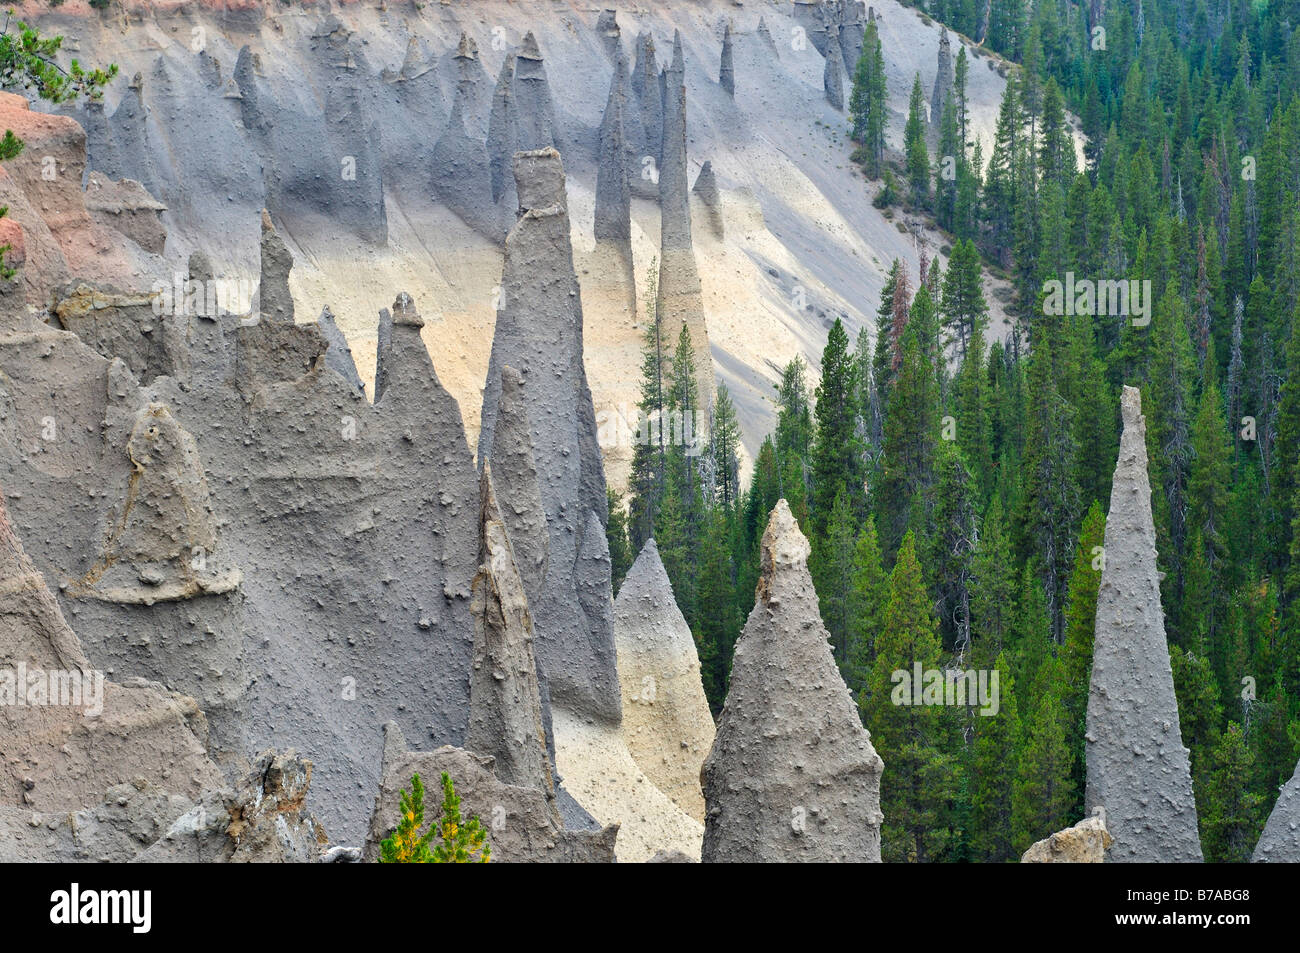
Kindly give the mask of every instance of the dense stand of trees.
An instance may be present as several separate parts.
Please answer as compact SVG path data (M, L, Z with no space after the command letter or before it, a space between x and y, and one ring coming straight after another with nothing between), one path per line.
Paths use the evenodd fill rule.
M886 152L884 59L871 25L849 103L858 163L880 185L877 205L901 204L932 217L950 237L945 262L893 263L870 333L833 324L816 374L796 357L776 389L777 428L760 446L748 487L738 487L736 413L723 387L696 442L654 437L636 448L627 530L616 564L654 536L700 650L707 694L716 711L725 699L730 655L754 597L758 545L770 508L784 496L813 544L811 567L835 658L886 763L884 857L899 860L1012 860L1031 843L1084 817L1083 735L1105 520L1119 436L1118 393L1125 383L1142 388L1167 635L1207 860L1245 860L1300 752L1300 295L1300 3L1203 0L1110 4L1094 24L1089 6L1054 0L929 0L924 11L985 45L976 56L957 44L956 81L933 131L926 126L920 78L914 83L902 155ZM968 707L892 705L891 673L914 664L997 670L1001 697L996 717ZM664 342L652 320L646 350L642 410L673 419L699 409L687 334ZM990 49L1013 61L987 159L969 131L965 77ZM1128 310L1051 306L1048 287L1074 280L1136 282L1151 292ZM1005 278L1011 329L991 334L983 275ZM1085 141L1077 156L1068 114L1080 116Z

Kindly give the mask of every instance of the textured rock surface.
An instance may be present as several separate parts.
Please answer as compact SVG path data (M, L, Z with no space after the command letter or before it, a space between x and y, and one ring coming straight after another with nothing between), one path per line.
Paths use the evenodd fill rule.
M844 84L845 80L844 64L837 34L833 33L827 37L823 83L828 103L837 111L843 111L845 104Z
M426 823L434 824L440 815L439 779L444 771L450 776L461 801L462 818L479 817L487 833L492 862L613 862L617 824L595 831L565 830L558 825L545 794L535 787L506 784L495 776L493 758L447 745L431 752L408 751L401 730L391 722L384 728L382 777L363 854L365 862L377 860L381 842L397 828L400 791L410 788L412 775L418 773L426 788Z
M1297 764L1296 772L1283 787L1252 855L1252 862L1269 862L1300 863L1300 764Z
M478 459L493 460L496 422L502 391L503 367L516 367L522 377L539 488L549 533L547 583L541 598L530 605L537 634L539 672L551 701L618 724L620 707L611 615L610 570L604 532L607 504L593 408L583 365L582 302L574 272L563 168L559 154L552 149L516 155L515 174L522 214L507 238L500 308L484 395Z
M0 708L0 803L39 812L74 811L98 804L107 788L139 778L161 789L192 798L222 780L219 772L206 755L206 722L194 699L167 691L163 686L138 680L122 684L109 681L91 665L40 574L25 553L9 521L4 500L0 496L0 670L9 676L8 698ZM17 674L24 672L48 686L50 673L60 673L65 685L77 684L79 693L64 687L65 697L50 697L47 690L33 696L33 680L20 687L28 704L18 704Z
M600 130L599 166L597 176L594 234L597 241L613 241L627 243L630 251L631 225L631 197L625 134L624 134L627 93L626 62L620 52L616 59L606 107Z
M322 311L318 321L322 337L329 344L325 357L326 366L338 373L346 381L359 392L364 393L365 387L358 373L346 336L338 329L334 316L327 305Z
M682 810L700 822L704 822L704 803L700 785L700 770L714 740L715 728L701 682L700 665L694 639L677 605L654 539L648 541L624 580L615 603L615 633L623 701L623 734L631 755L646 776Z
M274 228L269 213L263 208L261 226L262 231L261 248L261 279L259 287L259 307L263 319L288 324L294 323L294 304L288 281L293 262L292 256L287 247Z
M832 861L879 862L881 814L879 803L882 763L859 719L858 711L835 665L807 565L810 548L783 499L772 512L762 541L761 570L756 603L736 646L728 695L718 722L716 739L701 772L707 810L702 857L705 862Z
M235 788L208 792L198 804L176 819L159 839L138 857L142 863L316 863L328 841L324 829L305 807L314 770L311 762L300 759L292 749L282 754L268 749L258 756L252 768Z
M480 566L474 581L471 607L475 629L474 653L470 690L470 717L465 746L477 753L494 757L497 777L506 784L536 788L545 794L558 821L558 810L553 803L555 792L544 728L534 652L534 632L526 597L493 487L491 466L485 466L481 477Z
M1113 840L1101 817L1095 816L1086 819L1071 827L1055 833L1031 845L1021 857L1021 863L1103 863Z
M1183 744L1165 634L1147 467L1145 425L1138 388L1124 387L1121 400L1123 428L1104 540L1105 559L1097 605L1095 645L1086 723L1086 809L1104 808L1106 823L1115 841L1108 860L1123 862L1198 862L1202 860L1187 748Z

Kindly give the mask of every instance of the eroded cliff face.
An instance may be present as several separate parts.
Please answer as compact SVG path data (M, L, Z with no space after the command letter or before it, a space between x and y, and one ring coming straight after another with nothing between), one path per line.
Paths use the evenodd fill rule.
M851 332L874 318L858 304L876 300L892 258L900 257L915 275L919 249L935 259L943 242L936 233L900 231L871 206L871 191L851 169L840 134L845 118L824 99L825 43L833 25L845 95L867 15L863 4L832 2L747 11L724 0L600 9L566 1L542 17L506 0L286 6L277 2L127 4L108 18L70 0L56 10L33 2L18 11L65 35L83 61L116 61L123 71L102 104L73 111L86 131L91 170L139 181L163 209L169 242L142 277L170 282L196 248L208 253L217 279L256 281L260 262L257 214L265 206L297 264L290 286L297 315L308 321L329 306L353 350L362 381L371 386L377 337L373 316L403 287L423 306L425 342L440 355L439 377L460 403L471 441L476 438L506 236L517 215L510 164L514 152L554 145L566 156L575 266L585 290L613 276L617 286L588 297L586 361L612 483L621 487L632 452L625 425L637 402L636 375L650 263L658 258L674 308L692 320L703 381L716 374L737 401L748 453L772 427L769 390L784 362L800 352L814 365L833 317L843 316ZM706 160L717 176L719 217L734 224L723 237L697 226L692 237L699 285L661 249L659 183L680 149L664 154L663 68L674 70L674 39L681 34L686 176L692 182ZM889 71L891 143L898 144L913 73L932 89L941 30L892 0L875 4ZM620 57L628 64L624 148L630 195L627 247L615 256L605 239L601 178L616 144L601 134ZM971 129L988 152L1004 80L984 57L971 60ZM700 202L673 186L674 201L701 215Z

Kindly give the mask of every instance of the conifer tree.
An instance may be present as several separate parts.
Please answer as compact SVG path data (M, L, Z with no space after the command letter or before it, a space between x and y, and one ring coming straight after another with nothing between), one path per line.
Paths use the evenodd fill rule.
M939 667L941 646L914 540L910 532L903 540L890 579L890 597L883 626L878 636L865 713L875 747L890 761L894 782L882 787L882 858L891 861L926 862L941 859L954 842L948 815L957 773L956 759L951 752L951 715L942 704L911 704L911 696L893 676L894 671L912 672L916 662L925 670Z
M912 203L919 208L928 208L930 193L930 159L925 137L925 100L918 72L914 78L905 130L905 150L907 171Z

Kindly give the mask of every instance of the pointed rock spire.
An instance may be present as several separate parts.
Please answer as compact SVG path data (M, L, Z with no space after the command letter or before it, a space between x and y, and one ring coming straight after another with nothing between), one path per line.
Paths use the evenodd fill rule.
M624 715L622 729L630 754L647 777L685 812L699 821L704 822L704 802L700 784L700 770L716 736L714 724L703 688L696 645L691 632L679 609L654 540L649 540L628 573L615 601L615 631Z
M1300 863L1300 762L1293 776L1283 787L1258 842L1252 857L1253 863L1268 862Z
M217 529L204 468L194 438L177 423L166 404L148 403L137 412L125 449L133 470L128 492L110 516L103 547L88 575L72 588L77 594L119 604L146 605L228 592L240 584L241 575L219 552Z
M712 358L702 299L702 290L692 240L687 154L687 119L684 57L680 33L675 36L673 65L661 75L664 101L663 152L659 180L661 231L660 271L657 292L657 308L663 327L664 340L675 346L683 323L689 328L696 359L696 381L702 407L710 407L715 390Z
M938 130L942 117L942 111L948 95L954 84L953 64L949 34L947 30L943 29L940 37L936 78L931 99L930 118L931 128Z
M732 34L730 23L725 26L720 63L719 82L723 89L734 98L735 92Z
M513 93L515 57L508 54L505 58L496 84L489 121L487 142L493 202L498 203L509 193L513 194L512 158L517 148L517 118ZM515 213L512 205L509 212Z
M837 30L827 35L823 81L826 98L832 107L838 111L844 111L844 79L845 73L842 53L840 48Z
M630 83L640 108L640 117L647 153L657 165L662 162L664 107L659 84L659 71L653 38L649 32L643 32L638 36L635 61Z
M346 337L338 327L330 309L327 304L323 309L318 322L323 336L328 345L326 356L326 365L337 373L357 391L364 394L365 384L360 378Z
M557 823L559 818L544 727L534 651L533 625L528 602L493 486L491 465L484 466L480 481L480 566L473 583L471 610L474 620L474 655L470 688L470 719L465 745L470 750L496 758L496 776L505 783L536 788L546 795Z
M293 262L293 258L286 245L275 230L268 212L264 207L261 214L259 309L263 319L275 323L294 324L294 304L288 281Z
M879 862L882 815L878 804L882 762L860 722L858 711L833 659L807 564L810 547L783 499L773 510L761 543L761 568L756 604L735 647L728 695L718 723L716 739L701 771L707 809L702 857L704 862L825 861Z
M779 53L777 45L766 22L764 17L760 16L757 28L757 32L759 36L767 45L773 54L779 58Z
M479 444L479 461L496 461L495 440L506 365L518 369L523 381L531 440L549 538L549 565L543 598L531 607L538 636L539 670L553 701L566 701L576 711L617 723L620 708L611 619L580 599L579 579L603 568L581 558L589 513L597 513L603 539L603 519L607 504L592 403L583 363L581 294L574 271L563 164L554 148L516 154L514 175L522 214L507 238L501 299L485 388ZM611 603L607 559L603 582L604 604Z
M376 368L375 372L374 403L379 403L387 386L391 363L393 320L391 314L388 309L381 309L379 313L379 320L377 331Z
M518 120L518 148L524 152L554 147L554 109L542 55L534 34L530 31L524 38L515 63L515 96Z
M720 240L725 236L721 214L721 200L720 193L710 161L706 161L701 168L692 191L697 195L708 211L708 220L712 231L715 237Z
M1104 539L1104 565L1097 604L1095 646L1086 724L1086 811L1104 808L1104 821L1115 840L1109 860L1123 862L1200 862L1202 858L1187 750L1182 739L1164 626L1148 476L1145 428L1139 389L1125 386L1121 398L1123 427Z
M631 241L631 198L624 130L627 74L625 61L620 51L616 59L605 111L599 134L599 161L597 175L594 233L597 240Z

